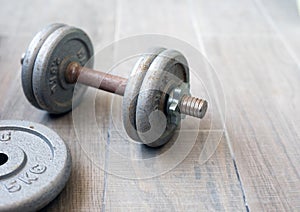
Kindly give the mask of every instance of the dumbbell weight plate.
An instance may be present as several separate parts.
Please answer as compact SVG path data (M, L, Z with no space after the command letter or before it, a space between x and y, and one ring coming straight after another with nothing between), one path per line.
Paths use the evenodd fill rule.
M138 95L144 78L148 69L153 61L157 56L160 53L166 49L164 48L154 48L148 50L137 62L131 73L130 77L128 79L127 85L124 93L122 109L123 109L123 122L125 129L127 133L133 140L138 141L140 140L137 133L136 128L136 108Z
M80 101L87 87L83 85L77 85L75 90L75 85L67 83L65 80L65 71L69 63L74 61L79 63L83 66L85 65L91 69L93 65L93 49L91 41L85 32L77 28L68 26L64 26L53 32L46 40L42 46L38 54L34 65L33 78L32 82L34 95L40 107L50 113L58 114L70 111L72 108L72 98L73 100L73 106L76 106Z
M37 33L29 45L23 59L22 60L22 74L21 74L23 90L26 97L29 101L31 104L40 109L41 109L35 98L34 93L33 95L32 80L32 75L35 61L38 53L45 40L47 39L49 35L57 29L66 25L62 24L52 24L47 26Z
M177 87L182 83L189 83L189 71L186 58L179 52L175 50L165 50L156 57L150 66L143 81L137 102L136 113L136 123L138 135L142 142L147 145L153 147L157 147L163 145L171 139L177 127L180 123L173 123L171 115L166 113L167 97L169 92L176 87ZM162 122L166 124L164 129L162 129L156 126L162 126ZM157 116L150 121L152 114Z
M54 199L61 191L64 187L70 175L71 167L71 157L67 148L64 142L55 132L44 126L39 124L25 121L18 121L9 120L5 121L0 121L0 205L0 211L37 211Z

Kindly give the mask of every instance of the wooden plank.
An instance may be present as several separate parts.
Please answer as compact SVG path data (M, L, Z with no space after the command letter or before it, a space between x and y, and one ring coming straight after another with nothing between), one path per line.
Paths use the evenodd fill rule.
M211 122L216 129L222 130L222 123L219 115L215 115L212 120L211 114L218 114L219 112L216 106L214 97L212 94L210 105L210 109L207 119L203 120L196 143L189 155L177 166L163 175L145 180L127 180L114 175L107 175L105 182L107 187L104 202L105 210L120 211L130 209L130 210L137 211L145 210L150 211L191 211L214 210L241 211L246 210L241 186L236 172L236 168L225 139L222 137L220 143L214 155L204 164L199 164L199 156L205 147L205 142L207 138ZM187 42L199 49L199 44L189 14L189 7L186 2L160 1L156 3L151 2L131 1L118 1L117 8L117 19L116 38L121 38L139 34L152 33L158 33L178 38ZM125 157L140 156L144 153L141 150L125 142L123 135L114 135L114 130L119 129L117 125L110 128L112 142L111 140L107 154L114 154L114 151L120 151ZM158 164L171 164L170 158L163 159L154 157L150 165L145 162L144 166L154 167L154 172ZM142 170L146 170L141 165L132 169L134 162L129 161L127 166L128 172L133 170L137 176L143 176ZM124 169L113 157L108 157L107 161L108 167ZM200 94L202 88L198 81L192 78L192 87L194 92ZM212 143L220 139L220 134L216 133L215 136L209 137L207 142ZM114 111L115 123L121 123L120 111ZM201 66L200 75L204 81L209 79L204 72L205 68ZM185 147L181 148L175 154L183 154ZM159 150L153 154L162 154ZM190 56L190 52L183 52ZM140 46L144 46L144 43L139 43ZM151 152L147 149L149 155L151 156ZM118 104L116 99L113 100Z
M227 102L226 123L229 143L232 147L243 187L245 191L245 197L250 209L256 211L286 210L290 211L299 209L299 145L297 141L299 137L299 120L295 116L299 110L296 106L300 99L296 92L299 88L299 68L295 59L286 48L285 42L266 18L265 14L260 10L257 1L222 1L209 1L209 7L206 1L199 2L195 8L201 8L196 13L199 23L198 27L207 50L207 54L217 71L223 83ZM233 23L230 28L225 27L228 21ZM212 17L207 14L218 14Z

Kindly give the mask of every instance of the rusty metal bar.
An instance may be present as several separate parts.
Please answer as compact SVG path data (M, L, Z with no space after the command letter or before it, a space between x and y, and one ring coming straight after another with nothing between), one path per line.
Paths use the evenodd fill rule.
M105 91L123 96L124 94L127 82L127 79L117 76L109 74L104 72L98 71L84 67L82 67L79 63L75 62L73 62L69 64L65 73L65 77L67 81L67 82L72 83L77 83L76 82L100 89Z

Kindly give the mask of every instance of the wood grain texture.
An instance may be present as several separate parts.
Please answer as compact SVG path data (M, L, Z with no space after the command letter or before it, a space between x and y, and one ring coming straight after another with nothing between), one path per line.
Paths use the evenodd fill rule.
M299 134L300 122L299 115L300 64L299 60L300 44L299 40L300 24L295 1L265 0L189 1L175 1L167 0L146 2L137 0L127 1L118 0L97 2L88 0L78 2L69 1L49 1L46 6L44 1L20 1L0 2L0 119L23 119L41 123L55 130L68 144L73 158L72 175L66 187L60 195L43 210L48 211L203 211L300 211L300 165ZM209 98L209 112L201 123L196 141L188 155L174 168L161 175L147 179L128 179L103 171L119 169L124 171L125 176L131 170L135 176L142 176L142 168L168 166L180 155L185 154L185 146L178 150L174 156L165 158L155 157L168 150L168 146L157 150L131 145L123 133L121 118L121 98L99 91L96 96L95 109L98 131L91 128L88 134L84 129L75 129L74 114L70 113L63 116L52 116L31 106L27 101L22 91L20 77L20 56L36 32L43 26L53 22L62 22L82 28L90 35L97 51L113 41L131 36L151 33L171 36L184 41L205 55L212 65L220 81L210 73L211 69L203 66L195 68L191 80L192 93ZM125 167L114 158L115 151L127 157L154 157L150 165L146 161L138 166L129 160ZM203 164L199 162L199 157L208 144L218 146L213 155ZM116 68L111 72L128 77L133 60ZM110 55L102 59L95 67L107 67L101 63L114 60L120 53L116 47ZM226 111L223 107L221 88L226 98ZM185 130L193 129L193 125L185 121ZM191 52L184 52L193 65ZM198 79L197 75L206 82L205 89ZM93 107L85 106L83 101L83 109L89 110ZM183 137L187 138L191 135L187 131ZM99 158L99 152L103 153L103 158Z
M197 6L204 9L196 15L200 21L199 29L202 33L208 56L216 68L224 86L227 103L226 123L228 135L227 140L231 144L238 170L245 193L245 197L250 209L256 211L295 211L299 210L299 152L298 148L299 132L299 120L296 115L298 110L296 105L300 98L296 93L299 88L299 68L296 53L288 44L292 41L299 44L288 37L297 34L299 26L294 24L295 21L285 21L294 14L293 7L286 7L291 3L276 1L230 1L223 4L218 1L209 1L211 6L207 7L207 2L199 2ZM229 20L238 20L240 25L233 24L228 28L224 27ZM204 15L213 13L218 15L214 17ZM237 9L228 11L232 6ZM281 16L277 17L279 10ZM225 31L223 35L218 33ZM218 18L222 15L223 19Z

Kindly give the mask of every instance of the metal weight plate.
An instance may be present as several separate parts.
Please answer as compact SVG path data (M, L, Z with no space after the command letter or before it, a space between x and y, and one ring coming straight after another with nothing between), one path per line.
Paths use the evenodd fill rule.
M38 53L40 49L44 42L50 34L60 27L64 26L64 24L55 23L47 26L37 33L29 45L25 53L24 58L22 58L22 72L21 77L22 81L22 85L24 93L29 102L34 106L40 109L41 109L35 98L33 93L32 82L32 75L35 61Z
M166 109L168 93L173 89L183 83L189 83L189 71L186 58L179 52L175 50L165 50L156 57L150 66L143 81L137 102L136 113L136 123L138 135L142 142L147 145L153 147L157 147L163 145L171 139L177 127L180 123L174 124L171 115L167 115Z
M134 140L138 141L140 140L137 133L136 128L136 108L138 95L145 75L152 62L156 58L158 54L165 50L165 48L154 48L150 49L138 60L133 69L127 83L123 99L123 103L122 107L123 111L123 123L126 131L129 136Z
M46 40L42 46L37 56L34 66L33 77L32 79L34 95L40 107L50 113L59 114L67 112L72 109L72 100L74 108L79 103L86 89L86 86L82 85L75 86L74 84L70 84L65 81L65 71L69 63L73 61L80 63L83 67L85 65L91 69L93 65L93 47L91 41L85 32L77 28L68 26L64 26L53 32Z
M7 120L5 121L0 121L0 207L0 211L35 211L42 208L55 198L63 189L70 175L71 167L71 158L68 150L64 142L55 132L44 126L39 124L25 121Z

